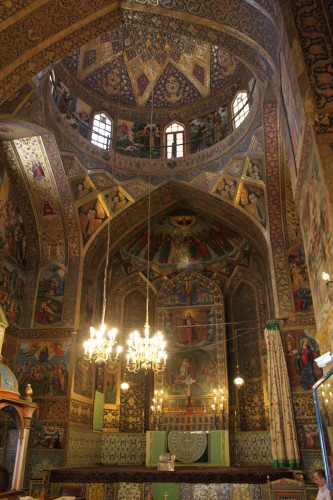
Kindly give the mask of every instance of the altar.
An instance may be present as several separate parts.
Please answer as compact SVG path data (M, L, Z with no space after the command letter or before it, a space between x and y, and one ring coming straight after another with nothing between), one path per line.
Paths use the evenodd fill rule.
M148 431L146 435L146 466L158 465L159 456L169 452L176 455L176 462L177 466L188 465L197 465L203 467L217 466L226 467L230 467L229 440L229 430L214 430L212 431L195 431L191 432L177 431Z

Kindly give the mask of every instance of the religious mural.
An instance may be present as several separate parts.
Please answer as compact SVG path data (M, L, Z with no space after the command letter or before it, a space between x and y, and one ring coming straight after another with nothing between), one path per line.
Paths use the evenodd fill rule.
M106 366L104 376L104 403L110 407L115 407L120 404L120 366L112 369Z
M293 70L290 64L287 68L285 56L281 50L280 53L280 67L281 87L284 106L288 122L288 128L289 130L294 158L297 168L300 162L302 141L300 140L303 136L305 127L305 119L302 102L300 98L300 94L294 89L290 79L290 76ZM293 80L296 81L296 76Z
M83 358L83 356L80 352L77 356L75 364L74 382L73 389L75 393L86 398L92 399L93 395L94 385L94 378L95 368L93 364Z
M47 325L54 326L58 326L61 324L64 294L65 279L66 273L65 269L56 264L53 264L42 271L40 275L35 307L34 326Z
M20 393L23 395L28 382L33 386L34 397L44 397L63 396L67 395L68 385L68 378L70 358L71 341L66 340L48 341L38 340L20 343L19 354L17 364L17 375Z
M22 217L14 193L11 192L8 176L5 171L3 174L0 190L0 249L4 251L3 254L24 268L26 264L26 236Z
M0 114L7 114L13 113L18 106L22 104L22 103L28 96L31 92L32 91L32 87L30 83L25 83L22 87L10 96L5 102L1 104L0 109Z
M15 267L9 261L4 261L0 276L0 303L7 320L17 325L19 324L22 307L25 282L24 275L20 269Z
M313 423L298 423L297 428L297 432L298 440L300 448L310 450L320 450L320 441L319 437L318 426L316 422Z
M332 260L333 237L331 224L329 220L327 202L326 202L322 176L320 174L317 157L312 160L312 170L309 176L305 192L301 202L301 208L300 213L303 230L304 245L310 275L313 303L319 326L325 318L325 311L329 306L328 300L327 287L325 283L322 279L322 272L324 271L332 275L333 269L331 264Z
M266 227L266 221L265 204L264 189L244 183L241 191L239 204L243 208L256 220L263 226Z
M52 91L55 102L56 105L60 114L74 130L78 131L83 137L88 138L90 130L90 126L89 125L91 108L88 104L84 102L79 98L73 95L65 83L58 79L55 83L55 86L52 84Z
M310 390L312 387L322 375L322 371L313 360L321 355L320 354L319 346L315 338L309 334L306 330L293 330L284 332L283 341L291 389L294 391Z
M189 122L190 140L191 141L190 148L190 152L194 153L211 146L221 140L229 134L231 129L230 126L228 114L228 107L226 106L221 106L214 112L209 113L203 116L193 119Z
M235 196L237 192L237 182L236 180L223 177L221 177L217 182L212 191L212 193L214 193L229 201L233 201Z
M85 332L89 332L89 329L92 323L94 308L95 285L93 276L85 274L83 277L82 288L81 310L80 319L80 329Z
M174 269L175 265L186 268L203 263L212 266L220 265L224 260L237 260L248 247L248 242L217 222L212 222L201 216L189 211L178 210L164 217L151 227L150 251L149 260L162 269ZM137 235L124 245L122 252L123 258L135 258L138 263L144 263L148 258L148 237L147 230L143 230L139 235Z
M256 181L263 181L264 179L264 169L263 160L261 159L256 159L252 158L247 161L245 176L249 178L250 179Z
M71 181L71 187L73 195L76 200L80 200L87 196L89 194L93 192L92 182L91 182L87 176L85 177L78 178L76 179Z
M30 440L29 444L31 448L35 448L62 449L64 446L64 434L65 428L64 424L58 424L50 422L44 423L35 421L31 429Z
M142 124L121 120L117 127L116 146L116 151L119 153L131 156L149 158L160 158L160 125L151 123L146 123Z
M289 253L289 266L292 282L295 310L296 312L313 310L311 290L303 244L301 245Z
M218 381L217 346L217 324L222 324L222 310L219 304L221 298L214 284L201 276L185 273L171 282L160 291L158 302L158 316L167 342L168 350L167 366L163 376L164 391L168 397L207 397L217 387Z
M107 215L104 208L98 198L90 201L79 207L79 215L83 244L86 245L90 239L93 234L99 229L107 217Z
M129 203L134 200L122 189L123 188L117 187L117 188L113 190L105 196L106 204L112 213L116 213L117 212L123 208Z

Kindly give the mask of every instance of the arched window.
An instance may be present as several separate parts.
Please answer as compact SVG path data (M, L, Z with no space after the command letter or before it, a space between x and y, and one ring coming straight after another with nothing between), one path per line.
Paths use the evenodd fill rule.
M97 146L103 149L108 149L110 144L112 128L112 124L111 120L107 116L107 115L103 113L99 113L94 116L93 126L93 130L91 138L91 142Z
M184 127L178 123L174 122L166 128L165 135L166 133L167 159L182 157L184 154Z
M249 112L249 108L248 97L247 92L243 91L239 91L241 92L238 92L232 104L233 115L234 127L237 128L244 120L248 114Z

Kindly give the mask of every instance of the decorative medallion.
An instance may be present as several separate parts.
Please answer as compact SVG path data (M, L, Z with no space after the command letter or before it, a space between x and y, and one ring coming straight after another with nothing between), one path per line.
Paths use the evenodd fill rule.
M179 461L189 463L194 462L200 458L203 454L207 446L207 434L204 432L188 432L170 431L168 435L168 446L171 453L176 455L176 459Z

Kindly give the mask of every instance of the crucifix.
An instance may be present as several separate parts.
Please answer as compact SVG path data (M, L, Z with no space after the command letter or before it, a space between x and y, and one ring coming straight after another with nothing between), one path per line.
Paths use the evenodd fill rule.
M163 495L164 499L164 500L168 499L166 498L170 496L168 494L166 491Z
M191 406L191 385L195 383L196 382L194 379L193 380L189 374L186 379L182 382L184 383L186 387L185 390L185 394L187 395L188 399L188 406Z

